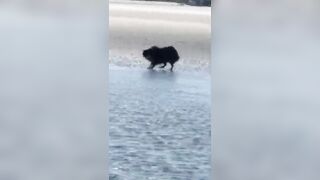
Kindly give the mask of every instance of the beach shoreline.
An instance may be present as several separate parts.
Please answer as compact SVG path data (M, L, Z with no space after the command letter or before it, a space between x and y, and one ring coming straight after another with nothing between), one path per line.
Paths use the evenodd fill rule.
M160 2L139 2L125 1L117 2L111 1L109 8L109 64L130 67L144 67L149 63L141 55L142 51L154 45L161 47L168 46L174 46L178 51L181 58L177 64L177 70L191 69L200 70L209 70L211 55L211 7L197 7L173 5L172 3Z

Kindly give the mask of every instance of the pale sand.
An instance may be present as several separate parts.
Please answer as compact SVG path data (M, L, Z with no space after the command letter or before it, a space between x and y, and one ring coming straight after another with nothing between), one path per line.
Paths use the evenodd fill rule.
M141 55L143 49L149 48L153 45L162 46L172 45L177 48L181 58L176 67L179 69L187 68L208 69L211 55L210 51L211 43L211 8L207 7L199 7L183 6L173 3L157 3L131 2L121 1L121 3L110 3L109 21L109 59L111 64L130 66L147 66L147 62Z

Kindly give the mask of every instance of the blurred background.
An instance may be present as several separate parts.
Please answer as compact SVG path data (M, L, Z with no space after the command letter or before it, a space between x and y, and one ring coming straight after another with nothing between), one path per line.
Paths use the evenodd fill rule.
M211 0L136 0L139 1L149 1L153 2L151 1L166 2L175 2L177 3L190 5L195 6L211 6Z
M319 70L320 24L319 17L320 3L316 0L281 0L273 1L251 0L240 1L230 0L217 1L212 11L213 23L212 70L213 90L213 174L215 179L224 180L282 180L286 179L295 180L314 180L319 179L320 147L319 142L320 133L319 118L320 98L319 91L320 87Z
M107 2L103 1L41 0L0 0L0 127L0 180L7 180L69 180L73 179L82 180L101 180L107 178L107 106L107 71L108 67L107 60Z

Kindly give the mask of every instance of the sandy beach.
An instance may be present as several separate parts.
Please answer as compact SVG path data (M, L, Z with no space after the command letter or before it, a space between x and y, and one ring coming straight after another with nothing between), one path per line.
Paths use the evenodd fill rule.
M149 48L154 45L163 46L167 46L172 45L176 47L182 59L177 64L178 69L192 68L195 69L208 69L211 55L210 51L211 31L211 9L208 7L195 7L173 3L150 3L126 1L114 2L114 1L109 4L110 9L109 14L109 63L123 66L136 66L143 67L147 66L147 62L141 55L143 49Z

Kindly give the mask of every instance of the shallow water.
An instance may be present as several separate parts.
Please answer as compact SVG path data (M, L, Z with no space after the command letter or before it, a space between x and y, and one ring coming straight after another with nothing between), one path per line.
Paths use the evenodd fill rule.
M144 179L165 179L188 180L188 179L209 180L210 164L210 85L209 74L200 72L174 72L133 68L125 68L114 66L110 66L110 102L109 141L110 174L109 179L143 180Z

